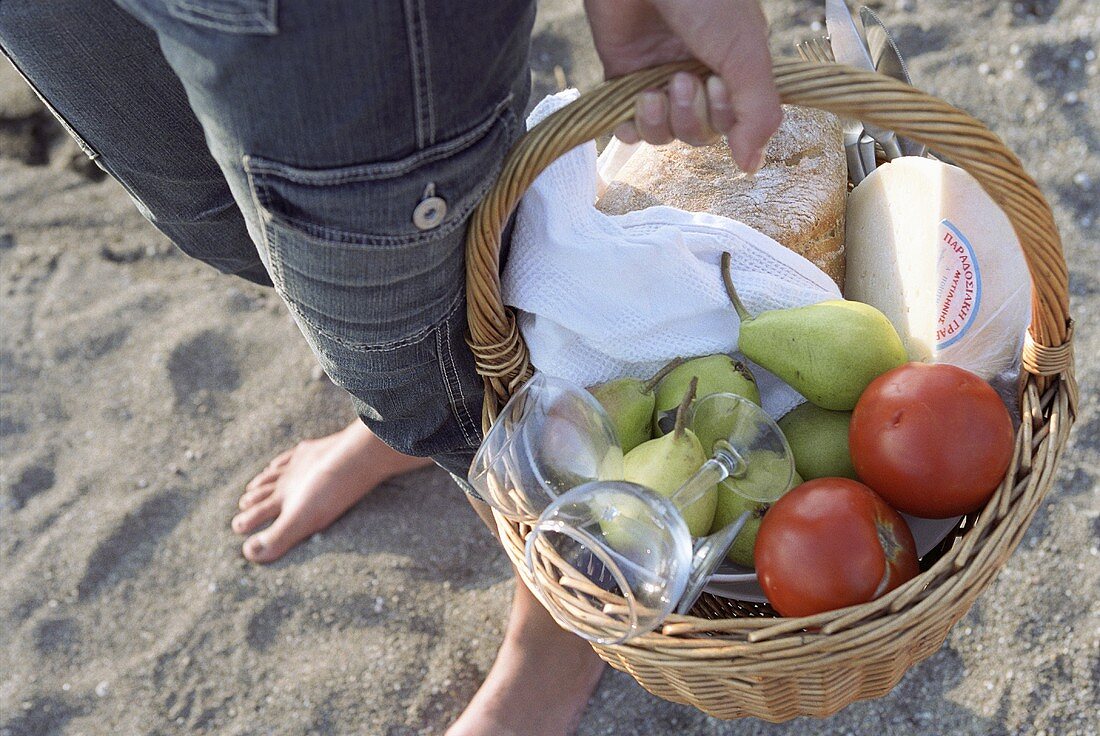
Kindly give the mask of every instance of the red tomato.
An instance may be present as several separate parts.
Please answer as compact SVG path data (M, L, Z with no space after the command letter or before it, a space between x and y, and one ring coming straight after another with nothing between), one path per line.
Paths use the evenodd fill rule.
M1012 422L1004 403L988 383L969 371L946 364L910 363L887 372L873 381L862 394L852 414L849 441L853 464L859 477L897 510L923 518L946 518L976 511L985 505L1003 478L1013 455L1014 439Z
M754 559L758 579L769 602L783 616L804 616L871 601L916 576L919 570L914 538L904 520L867 486L847 478L820 478L801 484L780 498L763 517L754 547Z

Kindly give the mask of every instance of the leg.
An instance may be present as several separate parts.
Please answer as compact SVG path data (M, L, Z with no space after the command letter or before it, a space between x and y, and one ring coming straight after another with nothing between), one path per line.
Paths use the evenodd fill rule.
M181 79L213 153L252 232L275 285L329 376L354 396L360 416L385 443L405 454L430 457L463 477L479 440L481 386L465 343L464 230L470 211L491 183L510 143L517 136L530 80L525 61L534 4L526 0L481 5L475 13L460 0L410 0L400 3L234 1L190 0L186 3L125 0L125 6L156 31L166 59Z
M488 676L464 712L447 732L445 736L557 736L574 733L589 699L606 667L587 642L560 628L517 576L512 608L504 640Z
M559 627L516 574L514 599L504 640L488 676L465 711L447 732L446 736L557 736L574 733L583 711L605 668L604 664L588 643ZM495 533L495 525L486 505L473 501L474 508Z
M217 156L243 207L253 201L276 285L332 377L358 397L362 416L398 448L431 453L455 473L464 474L478 436L480 387L464 345L462 239L464 220L490 180L515 129L518 101L498 105L506 90L491 88L506 52L492 45L508 35L480 17L470 29L456 21L476 15L460 2L451 17L424 15L422 3L407 2L404 9L379 5L340 14L340 4L327 4L313 12L327 27L322 40L307 37L296 45L292 29L309 28L312 19L296 15L292 3L277 17L253 13L230 28L194 32L160 16L148 16L162 31L162 43L196 102ZM504 646L487 680L451 734L559 734L572 730L603 668L587 644L557 627L526 589L519 586ZM275 109L335 127L280 137L263 129L260 111ZM422 42L435 28L454 45L464 41L475 68L464 78L454 66L463 54L447 53L436 59ZM446 215L419 223L409 216L428 195L446 200ZM255 78L246 72L218 74L228 55L236 65L262 64L257 89L234 85ZM385 80L340 79L343 71L388 68ZM428 68L447 69L452 79L435 87ZM396 39L410 39L404 51L381 52ZM264 38L218 38L248 29ZM336 78L344 83L332 100L324 92ZM396 12L395 18L372 17L364 28L362 14ZM377 106L366 110L348 102L377 99ZM390 65L369 56L381 53L391 59ZM370 141L367 132L382 130L385 135ZM252 104L253 116L237 117ZM338 135L353 130L359 138Z
M116 178L130 194L142 213L183 251L225 272L268 286L270 280L222 172L208 150L202 129L188 102L183 86L164 58L155 33L108 0L5 0L0 6L0 47L91 158ZM304 443L279 457L250 483L239 504L244 511L234 519L233 529L245 534L274 519L270 528L247 539L243 551L248 559L264 563L278 558L297 542L326 527L383 480L427 461L395 453L359 421L338 434Z
M4 0L0 5L0 48L90 157L122 184L146 218L186 253L223 271L269 286L270 281L223 175L208 151L199 123L188 103L184 89L164 58L154 34L108 0Z

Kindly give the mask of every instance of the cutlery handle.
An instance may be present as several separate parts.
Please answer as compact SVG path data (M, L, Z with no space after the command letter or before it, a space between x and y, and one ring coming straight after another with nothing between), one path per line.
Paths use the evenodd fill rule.
M863 180L866 176L860 156L858 144L845 148L849 178L853 184L857 184Z
M861 180L867 176L877 168L877 163L875 151L875 139L866 133L860 138L857 149L858 155L861 163L862 171ZM853 183L858 183L853 178Z
M877 142L882 146L888 160L892 160L901 157L903 154L900 144L896 135L890 131L884 131L884 134L876 137Z

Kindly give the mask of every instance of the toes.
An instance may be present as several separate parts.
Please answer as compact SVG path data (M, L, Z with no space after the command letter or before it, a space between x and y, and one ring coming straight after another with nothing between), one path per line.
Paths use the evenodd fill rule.
M264 484L252 489L241 495L238 506L241 510L245 510L253 506L257 503L269 497L276 487L276 483L273 481Z
M254 490L264 485L274 482L278 477L282 473L278 470L268 467L255 476L245 487L246 492Z
M242 546L242 553L245 558L251 562L256 563L265 563L277 558L271 558L264 542L262 532L248 538Z
M282 468L289 462L295 449L291 449L284 452L277 456L259 473L246 485L246 490L250 491L255 489L278 478L281 473Z
M297 448L297 447L286 450L271 460L267 468L274 469L280 468L283 466L289 461Z
M302 531L295 529L293 524L284 523L280 524L281 516L272 526L248 538L241 548L245 558L254 563L269 563L281 558L285 553L301 541L305 535Z
M282 506L276 498L269 498L259 502L238 514L232 520L231 527L237 534L246 534L253 531L266 522L277 517Z

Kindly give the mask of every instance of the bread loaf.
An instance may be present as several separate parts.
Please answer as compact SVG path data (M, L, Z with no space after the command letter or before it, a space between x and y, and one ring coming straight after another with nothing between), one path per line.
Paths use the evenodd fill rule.
M807 108L785 106L783 124L767 146L764 167L752 178L736 167L724 142L695 148L679 142L660 147L642 145L623 166L596 206L606 214L621 214L655 205L666 205L688 211L713 213L743 222L810 260L843 288L847 173L839 120L831 114Z

